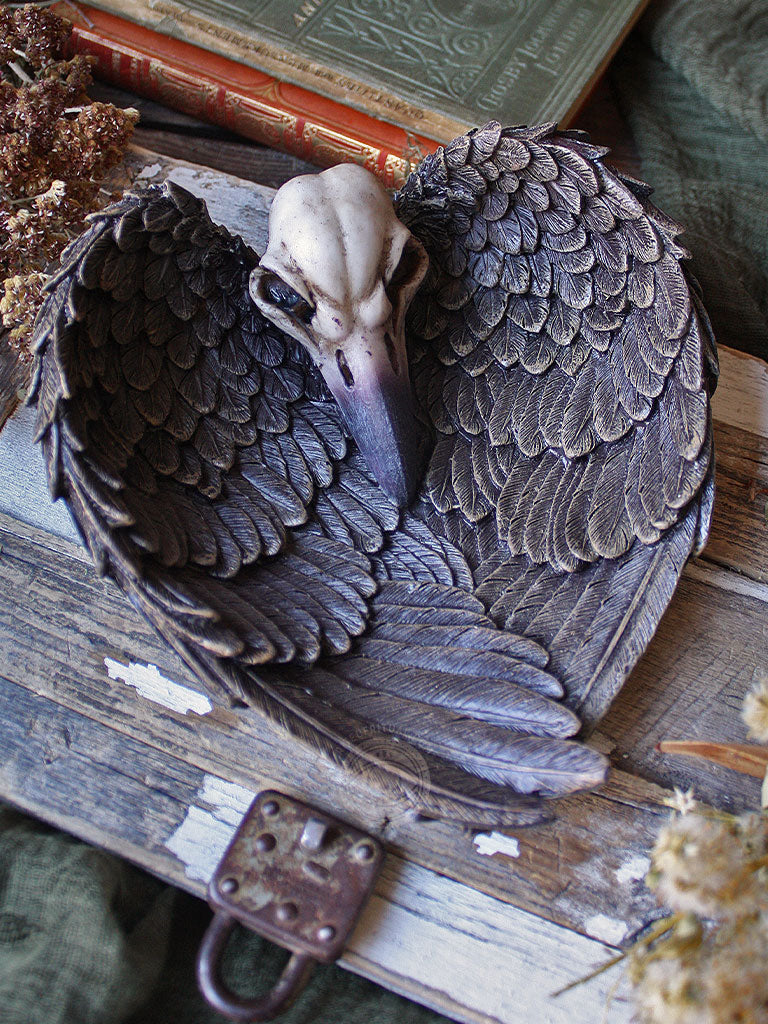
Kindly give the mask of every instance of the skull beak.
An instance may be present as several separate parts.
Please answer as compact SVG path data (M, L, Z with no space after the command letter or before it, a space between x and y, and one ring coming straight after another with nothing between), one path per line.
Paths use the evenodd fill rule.
M382 489L402 508L411 502L420 483L427 451L427 432L416 418L408 371L404 324L406 311L428 268L428 257L421 243L396 219L389 197L369 173L346 164L314 176L302 176L284 186L275 198L270 215L270 238L267 250L250 276L250 294L260 312L307 349L330 389L370 471Z
M410 504L421 481L427 448L427 433L416 417L407 366L404 342L396 346L388 333L383 332L381 337L352 337L345 340L344 349L337 349L335 360L328 360L321 370L368 467L382 489L402 508Z

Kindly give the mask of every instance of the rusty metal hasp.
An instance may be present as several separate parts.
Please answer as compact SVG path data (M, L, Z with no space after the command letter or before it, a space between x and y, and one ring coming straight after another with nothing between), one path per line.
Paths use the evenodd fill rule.
M340 955L370 893L383 860L381 845L371 836L284 794L268 790L255 797L209 883L208 897L215 914L201 945L196 966L199 985L209 1003L232 1020L243 1022L267 1021L284 1010L302 990L316 961L333 961ZM237 922L291 951L292 955L276 984L266 996L246 1000L230 991L221 979L220 968L223 951L230 934Z

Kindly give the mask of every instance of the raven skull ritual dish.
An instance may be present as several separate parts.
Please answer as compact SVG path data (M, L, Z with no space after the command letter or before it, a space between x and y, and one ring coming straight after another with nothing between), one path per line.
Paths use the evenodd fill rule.
M648 188L611 170L586 136L545 127L505 129L490 122L426 158L392 201L368 172L348 165L287 183L273 201L268 248L261 259L237 236L211 222L201 201L173 183L132 194L92 218L90 229L65 252L37 323L34 398L52 493L65 498L99 569L113 578L212 692L245 701L341 764L375 767L379 783L423 815L482 825L535 822L546 799L601 784L607 761L576 737L600 718L651 638L686 561L706 540L714 492L710 399L717 372L714 341L695 285L684 272L678 227L650 204Z

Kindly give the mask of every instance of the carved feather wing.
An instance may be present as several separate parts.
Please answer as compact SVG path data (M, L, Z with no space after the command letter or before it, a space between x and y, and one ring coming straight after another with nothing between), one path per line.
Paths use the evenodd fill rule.
M37 325L38 371L33 391L53 495L64 494L97 564L117 577L156 624L218 656L235 656L245 663L316 659L320 653L345 651L368 620L367 600L375 589L367 559L346 542L306 536L307 509L319 490L348 493L335 468L348 451L335 404L327 398L301 352L261 317L247 297L247 279L257 259L244 244L210 222L201 202L171 183L140 196L131 196L93 219L90 230L67 250ZM381 531L397 523L397 511L377 491L377 501L364 512ZM344 507L353 530L358 498L350 495ZM365 499L365 489L354 479L355 494Z
M562 704L563 687L547 668L548 654L537 642L499 630L475 595L473 573L461 549L415 516L401 514L374 482L341 424L338 411L303 351L264 320L248 298L247 281L257 257L238 239L210 222L202 203L170 184L126 199L93 219L89 231L66 252L37 325L37 366L33 393L52 492L65 497L99 568L112 576L212 691L222 690L257 707L298 736L352 769L363 770L424 814L490 823L535 821L543 817L538 795L557 795L599 784L605 772L604 758L570 739L580 728L579 718Z
M680 230L650 203L648 187L613 172L601 161L605 153L577 133L557 133L554 126L509 130L492 123L459 138L423 163L396 199L396 210L430 253L430 273L410 311L412 380L437 437L419 512L431 528L456 544L473 565L478 595L499 625L537 639L551 653L550 667L565 684L569 703L589 721L600 716L652 633L689 553L706 538L712 497L712 435L708 401L717 373L714 342L705 312L679 261L687 255L675 239Z
M609 172L599 151L579 137L545 128L504 130L493 124L457 140L423 164L397 199L398 212L431 253L431 271L411 314L412 381L423 411L434 427L435 446L421 495L404 516L375 485L306 353L264 321L248 297L247 280L257 258L241 241L210 222L201 203L173 185L131 197L95 218L89 231L66 254L38 323L37 403L39 428L54 494L64 494L99 567L112 575L212 690L222 686L348 767L363 770L424 814L487 824L532 822L542 816L539 799L597 785L606 771L604 758L571 738L603 711L654 631L687 558L706 535L712 494L708 397L715 374L714 347L705 315L681 268L675 227L650 205L646 188Z

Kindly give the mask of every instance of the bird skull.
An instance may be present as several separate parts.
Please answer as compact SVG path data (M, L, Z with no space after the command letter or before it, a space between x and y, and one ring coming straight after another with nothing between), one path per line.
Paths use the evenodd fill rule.
M369 468L385 492L403 506L412 499L422 471L423 431L414 416L405 341L405 313L427 270L428 258L421 244L395 216L390 198L372 174L356 165L340 165L318 174L293 178L277 192L270 211L268 248L250 277L250 295L263 314L307 349L335 398Z

